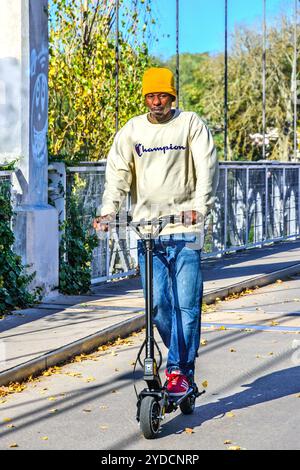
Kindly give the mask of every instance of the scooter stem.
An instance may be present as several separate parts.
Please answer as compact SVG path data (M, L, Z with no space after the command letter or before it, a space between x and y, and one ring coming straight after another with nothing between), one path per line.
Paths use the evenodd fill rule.
M153 249L153 239L149 238L144 241L145 245L145 257L146 279L146 358L154 358L154 337L152 311L153 313Z

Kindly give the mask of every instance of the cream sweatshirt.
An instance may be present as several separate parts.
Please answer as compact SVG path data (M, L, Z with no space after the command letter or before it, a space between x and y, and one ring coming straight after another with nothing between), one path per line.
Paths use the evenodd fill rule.
M201 118L195 113L176 110L172 119L166 123L156 124L150 122L145 114L130 119L116 135L108 157L105 178L105 188L101 205L97 211L97 215L105 215L118 212L126 194L130 191L133 220L150 219L164 215L177 214L185 210L197 210L201 215L199 224L187 227L181 224L168 224L160 234L200 232L203 234L203 222L214 201L214 196L218 181L218 163L216 151L211 132Z

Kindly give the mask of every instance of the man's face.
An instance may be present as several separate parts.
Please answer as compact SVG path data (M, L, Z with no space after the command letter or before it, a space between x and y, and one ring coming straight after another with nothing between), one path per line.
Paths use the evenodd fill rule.
M161 93L150 93L145 96L145 103L151 113L155 118L159 120L166 116L170 111L172 107L172 103L174 99L173 96L167 93Z

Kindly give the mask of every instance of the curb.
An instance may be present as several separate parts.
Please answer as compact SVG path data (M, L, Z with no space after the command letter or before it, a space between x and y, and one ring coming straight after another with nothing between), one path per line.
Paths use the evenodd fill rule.
M203 295L203 299L207 304L211 304L215 301L217 297L221 299L225 298L231 294L235 293L239 293L246 288L262 287L266 285L271 284L279 279L283 279L296 274L300 274L300 263L297 263L290 266L267 274L259 275L224 288L215 289Z
M131 318L99 331L86 337L80 339L60 348L58 348L43 355L0 373L0 386L8 385L11 382L20 382L27 379L30 375L34 376L38 375L43 371L50 367L60 364L77 355L84 353L88 353L94 350L98 347L110 341L115 340L120 337L123 338L129 335L133 332L142 329L144 325L144 315L138 315Z
M64 362L69 359L82 353L88 353L100 346L119 337L123 338L144 327L145 321L144 315L139 314L127 320L118 323L60 348L58 348L37 358L31 360L20 365L0 373L0 386L8 385L11 382L20 382L27 379L30 376L36 376L46 369ZM203 301L207 304L211 304L218 298L223 299L233 293L238 293L247 288L254 288L257 286L261 287L270 284L279 279L282 279L300 273L300 262L293 265L271 273L257 276L232 285L225 288L216 289L203 295Z

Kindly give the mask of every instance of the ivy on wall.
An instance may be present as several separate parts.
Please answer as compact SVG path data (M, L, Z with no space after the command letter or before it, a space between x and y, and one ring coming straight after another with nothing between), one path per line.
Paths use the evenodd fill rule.
M13 212L10 195L11 191L10 182L3 181L0 185L0 314L7 313L16 308L25 308L31 306L39 300L40 290L38 287L31 292L29 289L29 285L35 276L35 273L29 274L26 273L26 267L22 263L21 257L15 254L12 248L15 239L11 227L11 223ZM2 170L13 169L1 166Z
M91 266L93 249L98 246L98 240L96 234L90 234L88 229L82 222L82 216L75 193L71 193L67 200L67 220L62 224L61 229L63 233L60 245L60 260L59 283L59 289L61 293L72 295L78 295L87 293L90 289L91 281Z

